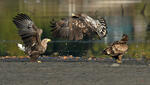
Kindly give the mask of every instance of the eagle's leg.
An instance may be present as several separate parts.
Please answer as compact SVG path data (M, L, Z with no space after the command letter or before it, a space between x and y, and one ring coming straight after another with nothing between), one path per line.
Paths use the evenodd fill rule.
M39 56L40 55L31 55L30 58L31 63L32 62L36 62L41 63L38 61L37 60Z
M122 56L124 55L119 55L117 60L115 61L118 63L122 63Z
M118 56L110 56L116 61L118 58Z
M39 60L37 60L40 54L39 55L39 51L32 51L31 54L33 54L29 57L31 58L31 62L35 62L40 63L42 62Z
M34 56L30 57L30 61L33 62L37 62L38 57L37 59L37 57L32 57Z

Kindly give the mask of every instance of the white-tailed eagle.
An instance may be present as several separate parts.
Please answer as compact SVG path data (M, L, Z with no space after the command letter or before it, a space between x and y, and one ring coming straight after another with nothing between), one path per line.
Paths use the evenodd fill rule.
M21 37L22 41L23 39L24 46L23 46L20 44L17 45L21 48L19 49L23 50L25 53L25 54L29 55L31 59L31 61L37 61L38 57L46 51L47 47L47 43L52 40L49 40L51 39L46 38L42 40L41 39L42 31L43 33L42 29L39 29L30 18L28 15L21 13L19 14L13 18L13 21L17 28L18 28L18 32Z
M109 55L115 59L117 63L121 63L122 61L122 57L128 49L127 40L128 42L128 36L125 34L123 34L122 39L119 41L117 41L115 42L105 49L104 49L103 53L106 55Z
M106 23L104 19L105 18L100 18L97 20L96 20L85 14L73 14L72 16L68 18L64 18L55 23L54 22L52 26L53 30L52 31L54 36L56 37L60 37L65 38L69 40L79 40L83 39L84 35L88 35L94 32L98 34L97 35L101 38L100 39L106 36L107 32L107 28Z

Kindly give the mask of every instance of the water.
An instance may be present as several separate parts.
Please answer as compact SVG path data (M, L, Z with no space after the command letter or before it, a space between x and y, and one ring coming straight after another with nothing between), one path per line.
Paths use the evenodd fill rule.
M111 1L105 0L10 0L1 0L0 3L0 54L1 56L10 55L24 55L23 52L19 51L16 45L17 42L22 43L21 39L20 38L17 33L17 30L15 26L12 22L12 18L18 13L26 13L32 18L36 25L44 30L44 35L43 33L42 38L46 37L50 38L54 41L48 44L48 49L45 54L45 55L49 55L54 56L55 54L60 55L67 55L82 56L86 56L107 57L103 55L102 55L101 51L109 44L117 40L120 40L122 34L128 34L129 36L129 50L127 54L124 56L129 57L141 57L146 56L146 57L150 56L150 51L149 53L150 47L149 45L150 41L150 34L149 36L150 30L150 4L148 0L109 0ZM78 42L76 41L69 41L59 40L54 38L51 33L50 21L54 18L58 20L63 17L67 17L71 15L72 12L79 13L85 13L94 18L101 16L105 18L107 23L108 29L108 34L104 39L100 40L99 40L95 35L93 40L83 40Z

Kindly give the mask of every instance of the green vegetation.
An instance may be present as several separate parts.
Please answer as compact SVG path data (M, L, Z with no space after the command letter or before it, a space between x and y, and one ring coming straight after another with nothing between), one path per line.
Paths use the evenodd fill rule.
M129 49L127 55L129 57L139 58L143 57L147 57L148 58L149 57L150 59L150 47L149 43L139 43L141 44L137 43L133 43L129 45Z

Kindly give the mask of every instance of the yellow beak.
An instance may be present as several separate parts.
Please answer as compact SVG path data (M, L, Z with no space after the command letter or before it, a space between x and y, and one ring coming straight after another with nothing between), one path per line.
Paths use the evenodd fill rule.
M52 40L50 39L46 40L49 42Z

